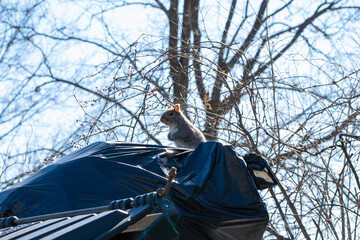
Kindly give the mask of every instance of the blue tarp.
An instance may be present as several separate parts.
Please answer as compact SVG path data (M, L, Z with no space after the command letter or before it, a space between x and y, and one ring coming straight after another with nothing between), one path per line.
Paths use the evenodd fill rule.
M244 160L236 154L231 146L225 146L217 142L203 142L193 151L178 157L167 159L163 157L166 152L174 148L158 146L116 142L97 142L77 151L46 167L10 189L0 193L0 213L1 217L11 216L26 217L65 211L106 205L113 200L127 198L153 191L166 185L166 173L173 165L179 170L170 192L170 196L178 210L179 222L177 228L180 234L180 239L251 239L261 239L268 220L266 206L262 201L256 186Z

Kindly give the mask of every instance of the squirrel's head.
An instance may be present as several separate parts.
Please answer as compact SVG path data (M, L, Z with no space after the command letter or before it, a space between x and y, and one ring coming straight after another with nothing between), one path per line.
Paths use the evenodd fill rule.
M177 122L177 120L180 116L181 115L180 104L176 104L173 106L169 106L167 110L165 111L161 117L160 121L165 124L168 125L170 125L176 122Z

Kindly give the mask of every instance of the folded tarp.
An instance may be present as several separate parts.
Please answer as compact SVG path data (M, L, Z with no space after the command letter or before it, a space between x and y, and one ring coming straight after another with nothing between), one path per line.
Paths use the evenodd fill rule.
M247 168L245 161L237 155L231 146L225 146L217 142L203 142L192 152L179 149L159 146L116 142L97 142L70 154L64 158L46 167L10 189L0 193L0 211L1 217L11 216L26 217L106 205L111 201L135 196L156 190L166 185L166 174L173 165L177 168L178 172L169 194L176 207L180 219L177 226L181 239L261 239L268 221L266 206L262 201L253 177ZM182 154L166 154L172 151L184 153Z

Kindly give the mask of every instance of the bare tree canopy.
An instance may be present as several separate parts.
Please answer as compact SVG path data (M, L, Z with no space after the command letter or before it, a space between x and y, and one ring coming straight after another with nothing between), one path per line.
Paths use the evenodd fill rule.
M239 153L254 152L268 158L281 185L262 194L270 214L270 223L264 239L358 239L360 232L360 179L359 147L360 139L359 123L360 117L360 6L358 0L264 0L260 1L240 0L215 1L180 0L125 1L95 0L51 1L47 0L9 1L0 1L0 26L2 31L0 49L0 148L1 188L5 189L35 171L73 150L98 140L114 140L158 144L170 144L166 137L167 128L158 120L168 104L180 103L188 116L204 133L208 140L215 140L233 145Z

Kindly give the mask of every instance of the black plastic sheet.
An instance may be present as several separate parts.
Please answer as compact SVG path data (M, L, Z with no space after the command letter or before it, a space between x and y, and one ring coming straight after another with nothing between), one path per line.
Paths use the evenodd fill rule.
M267 225L268 217L265 205L262 201L253 178L248 170L245 161L235 153L231 146L225 146L217 142L204 142L192 152L184 154L180 157L170 158L163 157L173 148L158 146L116 142L97 142L77 151L58 161L42 169L37 173L10 189L0 193L0 211L1 217L12 216L25 217L106 205L113 200L131 197L153 191L166 185L166 172L173 166L177 167L178 172L169 195L176 206L180 220L177 227L181 239L189 239L189 233L195 239L221 239L225 236L230 239L260 239Z

